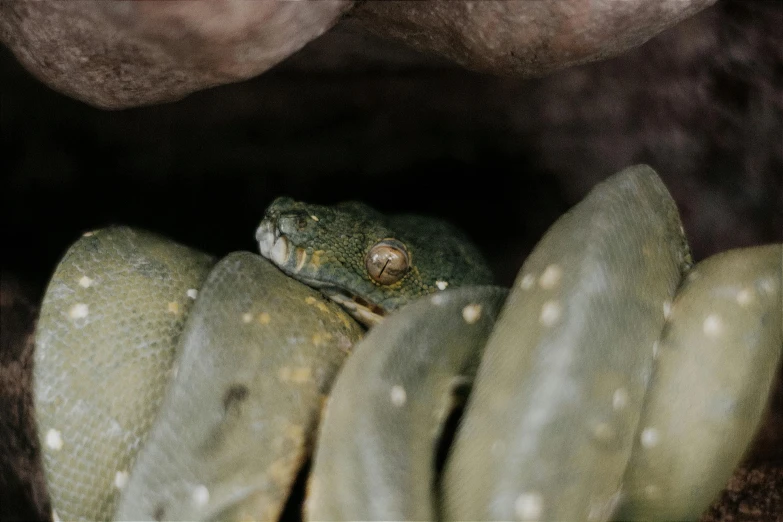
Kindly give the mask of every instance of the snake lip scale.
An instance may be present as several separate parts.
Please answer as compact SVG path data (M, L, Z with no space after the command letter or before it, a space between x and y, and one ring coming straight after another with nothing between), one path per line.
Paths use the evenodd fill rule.
M284 272L295 276L301 281L309 286L319 289L325 296L342 306L356 319L366 326L370 327L380 323L386 314L386 310L380 306L373 304L344 288L301 274L300 271L306 260L307 256L306 252L299 248L291 248L291 241L280 229L277 218L267 217L261 223L256 232L256 237L261 255L268 259Z

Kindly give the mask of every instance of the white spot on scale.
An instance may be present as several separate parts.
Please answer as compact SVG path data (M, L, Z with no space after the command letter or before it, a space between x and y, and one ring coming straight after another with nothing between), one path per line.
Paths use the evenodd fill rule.
M540 323L545 326L549 327L554 325L559 319L561 314L561 308L560 304L556 301L547 301L542 307L540 318Z
M523 520L536 520L540 518L543 512L543 499L540 494L533 492L527 492L519 495L516 499L514 505L514 510L518 519Z
M88 317L89 309L87 304L80 303L73 306L69 311L69 316L73 319L79 319Z
M122 436L123 430L119 422L113 418L109 420L109 425L106 431L106 434L113 437Z
M535 276L532 274L527 274L521 278L519 286L524 290L527 290L533 287L533 286L535 282Z
M645 486L644 493L647 498L652 500L660 497L660 488L653 484Z
M469 324L475 324L481 316L482 309L480 304L473 303L468 305L463 308L462 312L462 316L465 322Z
M443 290L444 290L448 287L449 283L446 281L442 281L440 280L435 283L437 288L442 291Z
M407 395L405 390L401 385L396 385L391 388L390 396L392 404L398 407L402 406L406 403L407 399Z
M539 280L539 284L542 289L548 290L553 288L560 283L562 275L562 270L560 266L555 264L552 264L546 267Z
M209 490L205 485L200 485L193 489L192 496L193 503L197 506L203 506L207 504L209 500L210 496Z
M128 480L128 472L124 471L118 471L115 475L114 484L116 488L121 489L127 484Z
M92 285L93 281L92 279L87 276L82 276L79 281L78 284L84 288L88 288Z
M438 294L436 294L431 297L431 301L433 305L439 306L445 303L447 301L446 300L445 296Z
M663 311L664 319L668 319L671 315L672 305L671 301L666 300L668 301L664 301L663 306Z
M723 329L723 325L720 317L716 314L710 314L705 319L703 323L703 330L704 334L710 337L715 337L721 334Z
M198 290L192 288L187 290L186 295L190 298L194 300L196 299L198 294Z
M310 218L318 223L319 219L318 217L314 215L310 215Z
M751 303L753 297L751 292L747 289L741 289L737 294L736 299L737 303L742 306L746 306Z
M612 402L613 408L615 410L620 410L624 409L627 405L629 400L629 395L626 389L622 388L619 388L614 391Z
M654 360L658 358L659 352L659 341L657 340L653 342L652 348L652 352L653 358Z
M776 285L771 278L765 278L760 281L759 284L760 287L766 294L771 295L775 289Z
M89 237L94 235L94 231L88 231L83 234L83 237Z
M648 427L643 430L641 434L640 439L642 446L648 449L654 447L658 444L660 438L658 430L652 427Z
M53 508L52 513L52 518L54 522L62 522L59 516L55 510Z
M252 314L248 313L244 313L242 316L242 322L247 324L251 322L253 318Z
M63 441L61 435L59 431L54 429L48 429L46 436L46 446L55 451L59 451L63 446Z

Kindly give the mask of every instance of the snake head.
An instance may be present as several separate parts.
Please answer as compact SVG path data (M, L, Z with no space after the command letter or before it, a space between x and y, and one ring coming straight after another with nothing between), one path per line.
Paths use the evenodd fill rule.
M288 198L279 198L270 205L256 232L260 253L287 274L306 284L319 289L327 296L342 305L358 320L368 326L376 324L389 312L420 296L466 284L488 284L492 282L492 274L481 255L464 234L446 222L434 218L408 215L387 216L362 203L346 202L331 207L298 202Z

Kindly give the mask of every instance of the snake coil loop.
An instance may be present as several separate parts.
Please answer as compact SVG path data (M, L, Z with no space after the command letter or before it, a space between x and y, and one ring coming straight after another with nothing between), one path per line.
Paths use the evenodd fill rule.
M362 330L344 310L255 255L240 252L218 261L150 234L125 228L106 229L80 239L61 261L46 292L37 334L35 378L36 406L45 467L55 511L66 519L167 519L234 520L278 518L299 469L315 445L304 515L310 520L360 519L591 520L684 519L697 517L726 482L748 446L761 417L783 349L783 244L737 249L692 265L674 202L653 169L639 165L613 176L553 225L524 264L512 289L465 285L423 297L393 313L361 339ZM445 425L455 404L467 403L442 471L435 467Z

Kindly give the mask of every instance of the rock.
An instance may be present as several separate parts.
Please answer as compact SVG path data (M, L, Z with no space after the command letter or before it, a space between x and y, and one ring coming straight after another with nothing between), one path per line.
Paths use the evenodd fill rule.
M712 4L716 0L671 0L652 2L645 0L605 0L598 2L585 2L581 0L483 0L471 1L437 0L427 2L391 1L363 3L352 12L351 17L377 34L399 39L418 49L431 51L452 59L468 68L498 74L536 76L571 65L612 57L641 44L668 27Z
M73 1L53 2L30 0L0 1L0 41L9 47L27 69L52 88L99 107L116 109L179 99L196 90L249 78L265 71L332 26L345 10L352 5L352 0L326 0L315 2L260 2L244 0L197 0L185 2L120 0L108 2Z
M33 410L32 375L35 321L38 311L36 300L37 291L27 282L20 279L13 274L3 270L0 274L0 520L48 520L51 509L42 468Z
M262 73L331 27L353 4L353 0L326 0L315 2L254 2L247 0L198 0L187 2L117 0L113 2L0 0L0 38L29 70L50 87L103 108L122 108L174 100L200 89L246 79ZM362 3L352 14L353 22L383 36L399 39L420 50L428 50L447 57L468 68L502 74L534 76L571 65L613 56L650 39L657 33L709 5L716 0L668 0L660 3L641 0L607 0L588 5L578 0L507 0L407 2L394 0Z
M726 488L707 511L702 515L701 522L733 522L738 521L749 522L754 521L762 522L783 519L783 462L757 462L747 463L737 469Z

